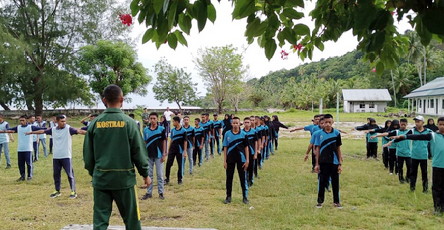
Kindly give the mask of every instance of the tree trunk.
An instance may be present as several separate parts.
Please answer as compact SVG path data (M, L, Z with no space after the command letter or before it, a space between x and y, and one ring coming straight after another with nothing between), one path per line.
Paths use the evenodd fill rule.
M177 106L178 105L180 113L184 115L183 111L181 107L180 102L178 102L176 101Z
M420 80L420 86L424 85L423 84L423 82L422 78L423 80L422 75L422 69L420 65L417 65L417 68L418 76Z
M8 110L7 111L11 110L8 105L3 102L0 102L0 106L2 106L4 110Z
M37 91L34 98L35 110L35 115L42 115L43 111L43 97L42 93L37 93Z
M222 112L222 103L224 102L221 101L217 103L218 105L218 114L221 114Z
M427 59L426 54L427 56L427 51L425 47L424 57L423 64L423 69L424 73L423 75L424 79L423 81L424 85L427 84Z

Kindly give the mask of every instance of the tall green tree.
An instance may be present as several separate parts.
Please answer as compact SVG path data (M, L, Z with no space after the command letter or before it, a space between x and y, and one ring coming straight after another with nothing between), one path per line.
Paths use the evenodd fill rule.
M124 95L131 93L135 93L141 95L146 95L147 91L146 86L151 82L151 76L147 75L147 70L141 63L137 62L137 55L131 46L123 42L116 42L105 40L101 40L95 45L88 45L81 48L79 52L79 60L78 62L79 70L83 75L87 76L89 84L93 92L97 93L103 99L103 89L110 84L115 84L121 87Z
M84 80L78 79L75 70L75 54L80 46L93 43L101 39L124 39L122 32L128 30L127 26L121 25L118 19L118 12L124 12L122 3L116 0L98 0L94 1L82 0L29 0L23 1L19 0L1 1L0 18L0 26L21 45L25 71L14 79L14 74L3 76L9 79L15 80L14 84L20 91L15 99L24 103L29 110L35 110L35 114L40 114L46 103L50 104L54 103L63 105L69 102L82 98L88 101L91 97L81 95L89 94L89 89L81 90L85 85ZM65 88L55 82L62 83L71 87ZM54 77L61 78L55 81Z
M246 71L246 67L243 66L242 59L242 55L238 53L236 48L231 45L226 45L228 46L205 48L199 50L195 63L200 74L206 86L213 96L213 97L218 109L218 113L222 113L224 103L227 99L229 91L238 81L242 79Z
M157 74L156 83L153 87L153 90L155 94L155 99L161 101L167 101L171 104L173 102L177 104L180 110L182 111L182 105L192 103L196 100L196 85L198 84L192 82L191 74L186 72L183 68L178 68L174 67L168 63L165 59L161 59L155 66L155 73Z

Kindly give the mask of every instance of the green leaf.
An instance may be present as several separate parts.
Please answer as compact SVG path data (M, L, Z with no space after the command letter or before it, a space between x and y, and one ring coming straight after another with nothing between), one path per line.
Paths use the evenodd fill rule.
M283 10L282 15L283 15L289 18L294 19L301 19L304 15L303 13L299 12L296 11L296 10L289 8L287 8Z
M277 47L276 43L274 39L268 39L267 41L266 39L265 46L265 54L268 60L269 60L273 57L275 52L277 48Z
M140 0L133 0L130 5L131 13L133 17L135 17L139 11L140 9L139 4Z
M190 30L192 26L191 19L191 17L187 15L183 14L180 14L179 17L179 26L181 30L185 32L185 33L189 35L190 34Z
M213 23L215 22L216 18L216 10L213 4L209 4L207 7L208 13L207 11L208 17L208 19Z
M141 23L144 21L147 14L147 11L141 10L139 13L138 18L138 22Z
M432 9L428 9L424 12L423 19L422 17L423 24L427 29L430 32L435 34L444 35L444 27L442 24L444 21L444 9L442 8L430 8Z
M177 38L175 34L174 33L170 33L172 34L169 34L167 38L168 44L172 49L176 49L177 45Z
M197 15L198 31L201 32L204 28L206 24L208 12L206 3L202 3L201 1L196 1L195 4L194 9L197 10Z
M383 71L384 73L385 68L384 63L381 61L379 61L376 66L376 72L378 75L382 75Z
M321 51L325 50L324 49L324 45L320 38L317 38L315 41L315 46Z
M153 0L153 7L156 14L159 14L161 9L162 9L162 7L164 3L164 1L162 0Z
M285 6L289 7L293 7L298 6L302 8L304 8L304 1L302 0L286 0L285 2Z
M168 9L168 6L170 2L170 0L164 0L163 7L163 14L165 14ZM177 1L173 0L175 3L176 1L176 8L177 6Z
M151 28L147 30L144 34L142 38L142 44L144 44L150 40L153 36L155 32L156 31L152 28Z
M256 11L255 4L255 0L236 0L238 1L234 1L235 7L233 11L232 16L235 19L240 19L248 16L252 14Z
M264 33L268 23L266 22L260 22L260 19L257 18L252 21L252 22L247 24L247 26L245 34L248 37L256 37L261 35Z
M427 29L423 23L423 19L422 17L418 15L414 20L416 21L416 25L415 29L419 36L420 36L421 42L424 46L427 46L431 41L432 37L432 33Z
M176 21L175 18L176 20L176 13L178 2L179 1L173 1L173 3L172 3L168 12L168 26L169 30L171 30Z
M180 43L183 45L187 46L187 44L188 46L187 41L183 35L182 32L181 32L177 30L174 32L176 35L177 39L179 42Z
M290 44L296 44L297 41L296 36L294 33L295 32L290 29L291 28L286 27L279 33L282 33L283 38L287 40Z
M308 35L310 34L310 30L308 26L304 24L298 24L293 27L293 31L298 35Z

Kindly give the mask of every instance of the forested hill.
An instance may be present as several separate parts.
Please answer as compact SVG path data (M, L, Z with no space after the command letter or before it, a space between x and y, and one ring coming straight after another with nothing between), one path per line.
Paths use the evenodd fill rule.
M292 69L288 70L283 69L278 71L268 73L268 74L257 79L251 79L249 82L254 84L266 82L270 79L271 80L283 83L291 78L294 78L299 81L307 77L313 76L318 78L333 79L335 80L340 79L348 79L357 76L363 76L371 74L371 69L370 64L362 60L363 56L363 53L359 51L352 51L341 56L324 59L319 60L321 61L315 62L307 63Z
M320 98L323 98L326 106L335 106L337 93L340 93L342 89L357 88L388 88L391 94L396 94L398 105L404 104L402 97L421 85L421 81L424 81L424 68L426 76L426 83L438 77L444 76L444 52L441 45L435 43L421 50L416 47L411 48L407 54L403 57L399 66L391 71L387 70L381 75L377 75L370 63L363 58L363 53L355 50L344 55L302 65L289 70L282 70L271 72L264 76L252 79L247 82L251 89L249 100L254 106L261 107L273 107L296 108L307 109L318 104Z

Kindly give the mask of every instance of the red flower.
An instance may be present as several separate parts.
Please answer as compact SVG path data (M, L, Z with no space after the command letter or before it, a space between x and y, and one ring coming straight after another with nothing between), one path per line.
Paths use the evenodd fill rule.
M129 26L133 23L132 18L133 17L129 14L120 14L119 17L122 23L123 24Z
M374 68L370 71L374 73L377 71L376 68Z
M299 51L301 51L303 47L303 45L299 43L300 44L294 45L293 44L293 49Z
M288 53L284 50L283 50L279 53L281 54L281 58L284 60L286 60L288 57L289 53Z

